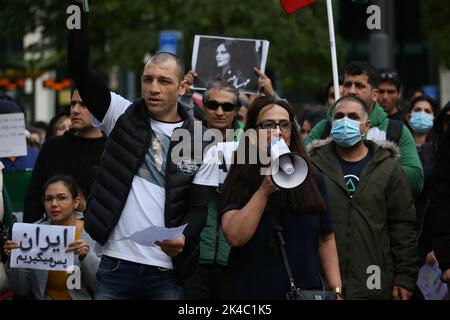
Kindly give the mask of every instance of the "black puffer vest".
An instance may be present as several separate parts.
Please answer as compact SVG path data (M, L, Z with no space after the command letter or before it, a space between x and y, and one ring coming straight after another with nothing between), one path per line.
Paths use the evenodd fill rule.
M143 161L148 150L151 139L151 128L149 119L143 99L138 99L120 116L107 141L100 165L98 175L89 198L85 215L85 228L91 237L102 245L107 241L110 234L118 222L130 191L133 179ZM171 151L178 142L172 140L167 155L165 198L165 221L166 227L175 227L186 223L185 218L189 211L190 199L190 191L195 173L201 164L182 166L173 163L171 156ZM198 258L198 245L199 235L189 234L189 227L184 232L186 239L186 243L182 253L176 257L172 259L177 276L182 279L190 273ZM188 130L193 138L194 121L188 115L184 108L179 105L178 112L184 121L182 127L174 130L173 138L176 131L182 128ZM206 148L207 142L202 142L202 148ZM192 137L191 142L191 150L194 150Z

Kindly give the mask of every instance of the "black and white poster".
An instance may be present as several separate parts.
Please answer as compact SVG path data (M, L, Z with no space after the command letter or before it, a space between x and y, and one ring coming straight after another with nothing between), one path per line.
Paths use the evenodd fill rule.
M192 69L199 75L194 83L193 89L201 90L205 90L209 82L222 78L226 80L231 84L242 92L247 93L255 93L258 88L258 77L254 71L255 66L264 73L265 69L269 45L268 40L247 39L210 36L196 35L194 39L194 44L192 58Z

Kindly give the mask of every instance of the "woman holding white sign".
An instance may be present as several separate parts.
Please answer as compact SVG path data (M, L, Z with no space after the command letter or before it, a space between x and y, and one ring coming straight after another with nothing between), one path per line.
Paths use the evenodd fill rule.
M75 241L68 245L66 251L69 252L73 251L75 255L74 266L75 273L71 274L64 271L55 271L31 269L8 268L7 273L11 290L18 296L27 296L31 293L34 299L41 300L82 300L91 299L96 285L96 273L101 259L91 250L94 242L84 229L83 214L77 210L80 203L79 190L73 178L66 176L53 176L44 187L44 195L43 200L47 217L37 222L37 224L67 226L72 226L76 228L75 235ZM19 244L10 240L5 243L3 248L6 255L11 257L11 250L19 249Z

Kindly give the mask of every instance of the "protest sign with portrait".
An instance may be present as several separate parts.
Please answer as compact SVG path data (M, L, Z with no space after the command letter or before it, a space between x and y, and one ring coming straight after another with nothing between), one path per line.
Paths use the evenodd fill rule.
M205 90L209 82L222 78L244 93L255 93L258 88L258 76L254 71L255 66L264 73L265 69L269 45L268 40L247 39L197 35L195 35L194 42L192 60L192 68L198 75L194 83L193 89L201 90Z

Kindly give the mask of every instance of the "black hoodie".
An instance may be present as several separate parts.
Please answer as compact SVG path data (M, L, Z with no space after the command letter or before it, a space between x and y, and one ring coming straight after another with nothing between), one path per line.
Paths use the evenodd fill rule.
M87 199L93 183L97 175L98 167L104 148L106 140L105 136L98 138L82 138L75 135L75 131L71 129L61 136L53 137L47 140L42 147L34 168L25 199L23 221L29 223L34 222L42 218L45 211L42 203L43 187L50 177L58 174L69 175L74 178Z

